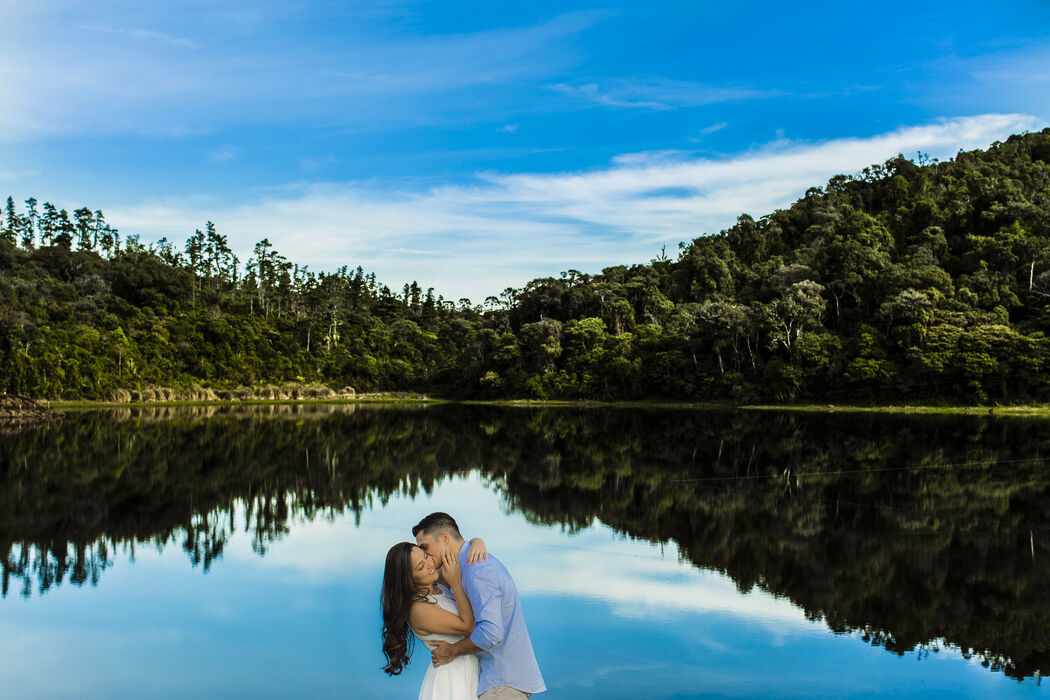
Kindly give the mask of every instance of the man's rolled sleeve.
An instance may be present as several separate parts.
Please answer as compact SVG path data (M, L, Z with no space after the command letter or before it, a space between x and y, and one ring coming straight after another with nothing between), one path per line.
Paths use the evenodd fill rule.
M479 571L474 577L467 592L474 608L476 626L469 638L482 650L488 651L502 642L505 635L504 623L502 610L503 596L502 588L497 580L484 571Z

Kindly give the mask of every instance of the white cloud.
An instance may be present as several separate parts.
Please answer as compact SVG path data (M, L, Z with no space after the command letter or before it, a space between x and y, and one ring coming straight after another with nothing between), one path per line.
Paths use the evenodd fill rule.
M719 86L660 78L633 78L612 80L602 83L593 82L576 85L561 83L550 85L551 89L565 96L606 106L664 111L682 107L695 107L724 102L751 99L760 99L782 96L783 91Z
M632 618L651 617L655 615L673 616L686 612L704 614L725 614L744 619L780 631L803 629L826 629L807 620L803 611L789 602L757 589L745 594L740 594L731 578L714 572L698 570L677 560L677 548L669 544L663 553L656 552L652 546L633 542L614 542L606 528L595 525L583 534L598 542L589 547L576 546L558 551L557 544L545 547L542 565L522 567L514 576L521 592L584 598L609 604L617 615Z
M138 28L136 29L124 29L91 25L86 25L82 28L92 31L151 40L164 44L193 49L200 49L199 45L195 42L186 38L169 35L158 31Z
M698 143L703 141L704 137L720 131L724 129L728 126L728 122L718 122L720 123L715 123L701 129L696 137L690 137L689 141L693 143Z
M107 212L112 223L127 232L141 233L146 240L183 239L206 220L213 220L246 260L255 241L267 236L288 258L317 270L360 264L395 289L412 278L453 300L466 296L477 302L506 288L571 268L595 272L608 265L648 261L663 247L726 228L743 212L758 217L790 204L810 187L822 185L834 174L854 172L900 153L912 156L919 150L944 160L962 149L981 147L1014 133L1043 126L1038 118L1019 114L986 114L906 127L868 138L846 138L814 143L778 142L727 158L699 158L686 151L661 151L622 155L603 168L577 172L543 173L481 173L473 184L402 190L379 182L301 185L259 193L246 204L226 209L202 201L197 207L160 202Z
M339 42L288 31L280 17L244 19L214 10L202 10L193 26L200 40L144 28L120 28L124 12L111 7L92 25L70 25L61 9L51 6L15 19L5 29L4 52L19 59L0 62L0 78L6 89L0 108L0 144L61 136L131 134L174 135L206 133L226 127L253 124L373 129L480 119L475 102L458 100L459 90L551 77L576 60L564 44L601 18L601 12L566 13L535 24L458 34L417 35L350 20L340 28ZM190 21L178 3L159 3L154 23L170 22L173 33Z

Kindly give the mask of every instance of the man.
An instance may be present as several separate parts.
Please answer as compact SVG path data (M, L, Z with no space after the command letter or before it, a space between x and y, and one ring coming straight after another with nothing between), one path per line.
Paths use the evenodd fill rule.
M468 566L467 558L471 544L464 542L455 520L449 514L438 512L427 516L411 530L425 553L440 562L446 550L457 556L463 573L463 585L474 611L476 626L471 634L455 644L439 642L432 652L434 666L440 666L463 654L476 653L480 663L479 698L489 700L510 698L523 699L546 689L535 658L516 587L504 566L490 554L487 559Z

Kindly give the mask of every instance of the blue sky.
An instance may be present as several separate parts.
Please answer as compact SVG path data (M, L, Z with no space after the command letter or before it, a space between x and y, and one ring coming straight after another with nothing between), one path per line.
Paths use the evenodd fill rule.
M647 260L698 235L720 231L744 211L759 216L790 203L811 186L902 152L940 157L1050 124L1050 4L1040 1L899 3L617 3L571 6L565 3L341 2L66 2L44 0L6 7L0 30L0 193L102 209L122 232L181 241L211 219L246 259L254 242L266 236L289 258L318 270L361 265L395 288L413 278L450 298L481 299L538 276Z

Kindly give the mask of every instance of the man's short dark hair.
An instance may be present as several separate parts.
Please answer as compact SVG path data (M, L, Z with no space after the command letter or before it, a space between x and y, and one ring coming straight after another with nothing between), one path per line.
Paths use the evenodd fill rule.
M463 539L456 522L453 517L446 513L442 512L435 512L425 517L416 525L412 529L412 534L417 537L421 531L426 536L433 537L437 537L442 531L446 531L455 538L461 540Z

